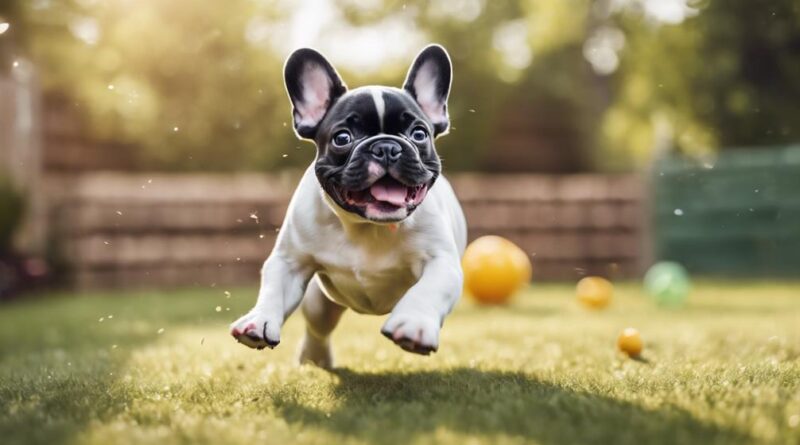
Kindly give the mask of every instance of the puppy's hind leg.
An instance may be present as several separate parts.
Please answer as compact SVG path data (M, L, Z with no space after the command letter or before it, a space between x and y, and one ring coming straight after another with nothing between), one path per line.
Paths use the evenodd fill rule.
M306 332L299 351L299 363L310 363L325 369L333 369L333 359L329 336L338 323L345 308L333 302L324 295L316 279L312 279L307 288L302 304L301 309L306 321Z

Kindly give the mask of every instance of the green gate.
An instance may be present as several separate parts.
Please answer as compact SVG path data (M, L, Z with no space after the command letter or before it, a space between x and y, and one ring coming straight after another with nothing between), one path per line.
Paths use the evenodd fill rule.
M800 145L785 148L765 149L735 149L723 151L714 159L706 162L671 156L657 161L653 167L653 233L656 258L681 262L691 272L696 274L753 277L800 277Z

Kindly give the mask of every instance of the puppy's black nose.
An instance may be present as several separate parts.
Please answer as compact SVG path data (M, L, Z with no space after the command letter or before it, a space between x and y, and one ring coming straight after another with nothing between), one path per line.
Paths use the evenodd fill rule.
M402 152L402 148L397 142L389 140L380 140L382 141L377 141L371 145L369 151L376 160L392 163L397 161L400 157Z

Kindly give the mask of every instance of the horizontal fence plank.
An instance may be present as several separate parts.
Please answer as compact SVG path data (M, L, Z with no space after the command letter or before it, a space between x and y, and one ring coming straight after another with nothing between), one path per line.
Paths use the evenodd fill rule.
M283 200L270 202L232 199L225 203L191 201L170 203L141 201L126 203L109 202L104 200L96 202L82 200L64 208L60 215L62 219L68 221L66 228L71 234L102 232L140 233L159 232L249 231L254 232L273 230L281 225L289 200Z
M157 268L149 267L90 268L84 267L74 270L72 280L75 286L82 289L111 288L182 287L188 286L207 287L218 287L223 289L225 285L257 285L259 278L260 264L168 264Z
M635 229L641 226L641 209L638 203L621 203L604 201L547 203L505 202L482 201L480 202L466 202L462 204L470 229L493 229L497 230L542 229L546 228L556 230L568 228L577 229Z
M569 202L598 200L607 201L639 201L645 191L638 175L628 175L612 176L592 174L550 175L532 175L526 174L506 175L460 174L451 179L458 198L465 202L476 200L507 201L565 201Z
M265 259L274 243L276 235L274 231L267 236L228 234L223 233L209 234L151 235L153 234L138 235L134 234L108 235L97 234L78 238L67 244L66 250L70 258L78 258L81 265L93 266L112 265L116 266L149 264L157 266L165 264L214 264L232 261L259 262Z
M68 181L71 188L70 193L63 199L73 201L102 201L122 204L130 202L164 203L177 202L184 202L224 203L233 200L244 200L259 202L285 201L290 196L300 179L302 172L290 171L282 174L192 174L142 173L134 174L111 172L89 173L63 179L52 184L52 187L59 187L61 183Z

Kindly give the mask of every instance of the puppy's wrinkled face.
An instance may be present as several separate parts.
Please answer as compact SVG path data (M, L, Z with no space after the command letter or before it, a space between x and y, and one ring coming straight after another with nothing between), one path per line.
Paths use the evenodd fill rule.
M285 70L286 85L294 107L294 124L299 136L314 140L318 148L315 171L320 184L335 206L372 222L396 222L405 219L422 203L442 168L433 141L436 136L445 132L449 123L446 104L451 78L451 61L442 47L433 45L423 50L412 65L403 89L373 86L348 91L332 66L318 53L309 49L298 50L288 59Z
M367 87L350 91L337 101L323 121L316 139L319 150L315 170L320 183L331 198L343 209L373 221L397 221L406 218L423 200L440 171L440 162L433 145L434 129L411 96L404 91L377 87Z

